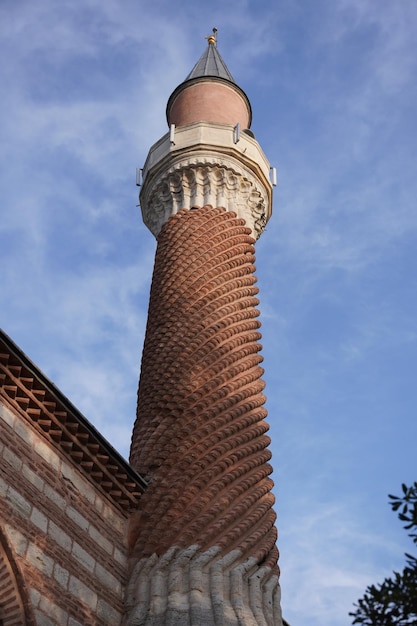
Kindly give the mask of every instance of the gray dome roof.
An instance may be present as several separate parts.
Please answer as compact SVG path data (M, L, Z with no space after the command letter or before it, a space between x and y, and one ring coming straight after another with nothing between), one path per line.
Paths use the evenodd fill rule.
M221 56L217 49L215 36L210 36L208 39L208 46L194 67L185 80L187 81L192 79L206 76L211 77L218 77L226 80L235 83L233 78Z

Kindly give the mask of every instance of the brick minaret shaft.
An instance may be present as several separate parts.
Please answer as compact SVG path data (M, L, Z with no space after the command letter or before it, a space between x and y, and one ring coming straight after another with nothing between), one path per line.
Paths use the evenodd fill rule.
M271 213L271 189L268 163L250 130L251 108L245 93L235 83L217 50L214 34L204 54L184 83L177 88L168 101L167 118L172 131L151 148L144 170L144 181L140 196L144 220L158 240L139 386L137 416L132 437L131 464L150 482L130 527L131 573L127 596L127 623L131 626L256 626L282 626L274 519L269 442L263 391L258 313L254 269L254 244Z

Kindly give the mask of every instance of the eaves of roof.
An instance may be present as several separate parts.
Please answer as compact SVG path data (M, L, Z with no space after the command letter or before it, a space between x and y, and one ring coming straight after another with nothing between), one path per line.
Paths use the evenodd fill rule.
M137 507L141 496L148 484L76 408L56 386L45 376L7 335L0 328L0 399L32 423L35 429L75 463L91 482L95 483L118 508L126 511Z

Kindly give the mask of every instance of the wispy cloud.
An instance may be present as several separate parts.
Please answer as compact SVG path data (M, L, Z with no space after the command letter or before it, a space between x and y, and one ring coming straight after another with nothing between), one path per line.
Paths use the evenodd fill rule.
M356 517L356 507L349 503L327 503L318 501L313 505L311 499L301 497L297 494L293 494L296 504L291 507L291 523L281 535L281 541L284 547L281 554L283 600L283 612L290 624L308 623L314 626L332 626L336 624L349 623L347 615L353 609L353 605L362 595L367 585L381 581L392 573L392 567L402 568L404 543L387 536L386 529L370 528L364 532L364 526L358 523ZM382 552L386 555L385 565L378 557Z
M0 79L5 86L0 103L1 134L0 181L3 208L0 223L2 326L124 455L128 456L155 243L140 221L133 169L143 164L149 147L166 132L165 107L169 94L184 79L204 49L204 38L215 25L219 30L219 50L239 84L248 92L254 112L254 131L279 176L273 217L257 246L268 404L272 432L285 615L294 626L340 626L349 623L348 611L367 585L401 566L403 532L386 504L386 494L414 473L415 409L415 280L416 196L415 37L417 22L414 0L341 0L311 4L295 1L218 0L207 4L156 0L146 6L133 0L91 0L69 3L23 1L0 4Z

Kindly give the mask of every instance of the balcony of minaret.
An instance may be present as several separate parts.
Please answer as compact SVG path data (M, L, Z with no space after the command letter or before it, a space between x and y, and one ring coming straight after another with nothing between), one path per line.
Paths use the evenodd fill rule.
M143 169L143 181L140 196L143 219L146 225L156 237L165 222L182 208L191 209L209 205L232 211L245 220L256 240L263 231L272 211L272 186L269 178L270 165L252 132L229 124L209 122L196 122L185 126L175 127L151 147Z

